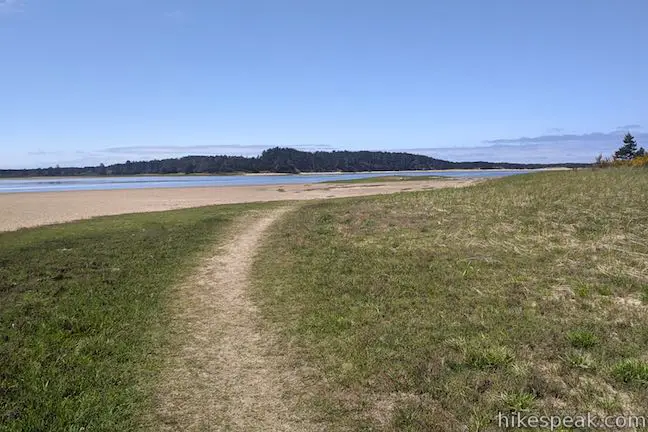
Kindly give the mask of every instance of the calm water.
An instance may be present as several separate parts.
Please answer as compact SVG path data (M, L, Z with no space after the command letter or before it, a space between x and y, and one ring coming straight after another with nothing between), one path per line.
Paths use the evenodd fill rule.
M151 176L129 177L94 177L90 178L80 177L56 178L0 179L0 193L35 192L91 190L162 188L256 185L303 184L316 183L334 180L345 180L394 175L409 176L417 176L434 175L452 177L494 177L514 175L529 172L524 170L500 171L470 171L452 171L430 172L421 171L411 172L394 172L343 174L311 174L289 175L243 175L221 176Z

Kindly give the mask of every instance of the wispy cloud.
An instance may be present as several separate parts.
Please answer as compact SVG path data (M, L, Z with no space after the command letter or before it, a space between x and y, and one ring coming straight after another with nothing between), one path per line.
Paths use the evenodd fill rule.
M263 150L266 146L256 145L202 145L188 146L166 145L160 145L158 146L134 146L112 147L101 150L103 152L108 153L131 154L140 154L144 153L148 154L169 153L185 153L183 154L198 153L210 154L219 152L244 151L254 150L257 151Z
M135 146L113 147L107 148L99 151L106 153L115 154L123 154L146 155L175 154L188 155L190 154L199 155L230 154L239 154L243 155L254 154L259 154L270 146L264 145L199 145L189 146L167 145L161 145L159 146ZM328 145L308 144L294 146L299 149L310 150L320 150L331 149L332 147Z
M170 145L140 145L111 147L93 150L60 150L46 151L41 149L24 152L15 152L0 161L0 169L26 168L37 167L46 167L58 165L63 166L82 166L118 163L122 163L127 160L136 161L182 157L192 155L199 156L220 155L243 156L258 156L264 150L274 146L266 145L237 145L196 145L192 146ZM305 144L290 147L306 151L327 150L337 149L336 147L324 144Z
M505 138L484 141L481 145L466 147L423 147L407 149L407 151L424 154L443 159L458 161L474 161L478 160L498 162L541 163L550 163L573 162L580 163L593 161L598 154L610 155L620 146L623 136L622 132L617 131L605 133L598 132L583 134L554 134L535 137ZM635 137L641 146L648 144L648 133L636 133Z
M607 154L613 152L613 147L607 146L586 147L580 144L564 144L559 146L546 143L544 144L507 145L500 144L484 146L406 149L405 151L428 155L436 158L454 161L478 161L524 163L582 163L591 162L600 153Z
M597 132L585 134L561 134L545 135L534 137L504 138L483 141L484 143L491 144L518 144L541 143L550 143L576 141L585 142L591 142L603 140L608 138L613 139L617 138L618 132L603 133Z
M632 130L641 129L641 125L635 124L628 124L630 125L619 126L615 129L618 131L627 131Z
M38 156L55 155L59 155L65 153L61 151L49 151L37 150L35 151L30 151L26 153L30 156Z
M165 19L174 22L182 22L186 20L187 19L187 15L185 11L180 9L175 9L173 10L165 11L163 15Z
M535 137L503 138L484 141L471 146L452 147L432 146L414 146L406 148L402 146L384 146L378 150L401 151L428 155L436 158L457 161L480 161L529 163L592 162L598 154L610 155L621 145L626 126L622 130L611 132L596 132L584 134L551 134ZM257 156L271 145L258 144L232 144L228 145L144 145L116 146L93 150L44 151L40 149L13 155L3 160L4 168L34 166L52 166L58 164L62 166L79 165L96 165L102 162L107 164L122 162L129 160L144 160L180 157L190 155L226 155ZM342 147L332 144L304 144L290 146L298 149L307 151L326 150L342 150ZM648 147L648 132L633 133L640 146Z
M5 13L15 12L20 10L22 4L22 0L0 0L0 14Z

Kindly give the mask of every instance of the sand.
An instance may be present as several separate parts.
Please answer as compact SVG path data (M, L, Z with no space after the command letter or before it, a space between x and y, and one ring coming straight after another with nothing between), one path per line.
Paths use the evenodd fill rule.
M267 185L187 188L129 189L121 190L46 192L42 193L16 193L0 194L0 231L10 231L22 228L59 223L90 218L99 216L158 211L222 204L292 200L310 200L394 193L403 191L466 186L479 181L475 179L448 179L399 182L348 184Z

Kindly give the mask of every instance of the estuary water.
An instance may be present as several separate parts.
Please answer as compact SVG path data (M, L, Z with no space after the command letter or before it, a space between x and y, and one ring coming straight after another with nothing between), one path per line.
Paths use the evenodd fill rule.
M306 184L317 183L335 180L347 180L385 176L427 176L431 175L449 177L473 178L498 177L527 173L531 170L455 170L451 171L393 171L362 173L313 173L289 175L186 175L111 177L48 177L9 179L0 179L0 193L42 192L94 190L165 188L174 188L228 186L254 186L292 184Z

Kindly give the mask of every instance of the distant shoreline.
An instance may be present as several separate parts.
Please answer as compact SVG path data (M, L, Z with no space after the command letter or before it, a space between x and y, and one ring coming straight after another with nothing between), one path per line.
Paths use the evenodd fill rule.
M521 170L551 168L578 168L592 165L581 163L521 163L477 161L469 162L456 162L439 159L430 156L401 152L377 151L323 151L309 152L288 148L274 147L263 151L259 156L237 156L219 155L211 156L199 155L118 163L107 165L76 167L72 166L40 168L12 169L0 169L0 178L63 177L90 177L158 175L173 176L194 175L198 176L211 175L229 176L236 175L282 175L289 174L320 175L338 173L351 173L362 174L378 172L402 172L411 171L434 172L452 170Z
M328 175L363 174L416 173L460 172L497 172L520 171L553 171L570 170L573 168L563 167L551 167L547 168L492 168L494 169L475 168L459 169L461 168L428 170L396 170L374 171L337 171L315 172L287 173L268 172L250 173L246 172L224 173L202 173L188 174L180 173L158 174L115 175L106 175L102 176L96 175L51 176L2 177L0 177L0 181L7 180L21 180L44 179L50 180L65 179L84 179L113 178L132 178L155 177L205 177L256 176L305 176Z

